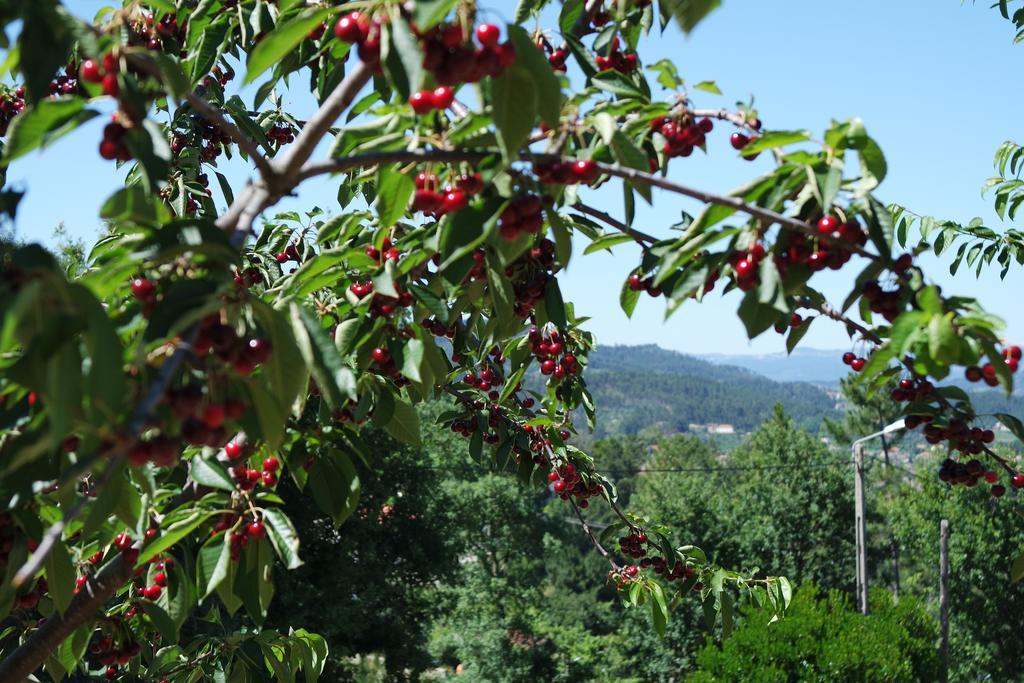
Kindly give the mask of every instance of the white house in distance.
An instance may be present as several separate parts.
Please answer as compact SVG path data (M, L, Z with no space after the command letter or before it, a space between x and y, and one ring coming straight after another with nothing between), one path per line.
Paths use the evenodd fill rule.
M726 423L710 423L706 424L688 423L688 431L695 432L705 432L711 434L735 434L736 432L734 425Z

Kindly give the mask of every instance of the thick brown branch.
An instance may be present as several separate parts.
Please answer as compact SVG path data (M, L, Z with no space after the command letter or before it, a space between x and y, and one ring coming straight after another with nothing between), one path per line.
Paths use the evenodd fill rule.
M0 681L24 681L41 665L47 655L56 651L60 644L82 624L89 620L133 575L133 567L119 554L87 582L74 597L63 615L55 612L23 643L0 662Z

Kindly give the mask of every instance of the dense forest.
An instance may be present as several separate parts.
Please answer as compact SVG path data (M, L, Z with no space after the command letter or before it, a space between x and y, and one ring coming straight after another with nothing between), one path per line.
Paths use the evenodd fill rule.
M326 676L331 680L564 681L937 680L941 665L937 650L938 519L952 520L951 680L1011 680L1023 675L1024 592L1017 586L984 591L983 586L1006 586L1010 561L1024 540L1012 510L1024 512L1017 495L993 501L984 489L949 488L935 477L941 456L927 455L911 470L884 466L873 454L869 466L869 563L873 612L865 618L854 609L853 475L844 449L830 448L778 406L724 459L715 443L691 435L667 434L653 427L596 440L591 448L600 466L616 473L618 496L639 514L669 520L723 566L790 576L796 587L790 615L765 630L767 616L750 609L736 616L736 631L728 638L706 626L698 598L675 613L664 640L649 631L647 608L626 609L605 577L608 565L587 547L576 520L547 492L527 491L467 460L458 435L432 432L420 449L404 446L381 434L373 438L372 468L360 469L363 500L340 534L312 511L297 520L306 564L295 572L280 572L280 593L270 618L283 626L299 617L333 644ZM445 406L433 403L422 410L424 422L438 418ZM612 520L596 515L591 520L598 532ZM614 371L599 355L595 374ZM894 575L893 552L898 556L899 575Z

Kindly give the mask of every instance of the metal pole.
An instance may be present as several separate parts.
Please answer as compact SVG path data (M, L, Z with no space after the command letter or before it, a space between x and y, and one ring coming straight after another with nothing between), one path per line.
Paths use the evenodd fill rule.
M859 442L853 445L853 452L855 472L855 516L856 538L857 568L857 587L858 605L861 613L865 615L869 614L868 599L867 558L866 537L865 496L864 476L863 447Z
M943 665L941 681L945 683L948 679L949 655L949 561L948 552L949 530L948 520L942 519L940 523L940 594L939 598L940 620L940 654Z

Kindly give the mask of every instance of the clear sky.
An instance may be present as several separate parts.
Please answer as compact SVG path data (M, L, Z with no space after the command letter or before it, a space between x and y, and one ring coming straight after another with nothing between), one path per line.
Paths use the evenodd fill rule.
M766 129L806 128L819 135L833 118L861 117L886 154L890 172L878 195L922 213L964 221L980 215L990 227L1001 228L990 198L979 195L982 182L992 173L992 157L1000 142L1018 135L1017 115L1024 110L1024 94L1014 82L1024 47L1011 45L1012 27L984 2L976 5L949 0L864 0L854 3L831 0L789 0L773 3L754 0L728 0L687 38L673 26L663 37L654 37L640 58L648 64L666 56L674 61L689 84L714 79L725 95L694 92L696 106L728 106L753 95ZM749 343L735 313L739 297L714 295L700 305L687 304L664 322L664 301L644 298L629 322L617 306L619 288L638 256L627 247L611 255L596 254L574 259L561 281L565 296L576 303L578 313L593 316L588 325L602 343L651 343L691 353L765 353L784 350L782 339L771 331ZM70 233L90 241L99 232L98 207L121 184L112 164L101 160L96 151L103 121L98 119L44 151L15 162L8 176L13 187L29 191L20 205L16 228L21 239L48 241L55 226L63 221ZM705 189L725 192L769 169L768 154L752 164L738 159L728 145L726 126L721 125L710 135L709 153L671 162L670 178ZM1004 282L994 273L977 280L964 270L954 281L943 264L925 260L924 265L948 293L977 296L989 310L1007 319L1009 340L1024 341L1024 313L1018 299L1024 285L1024 269L1014 268ZM684 207L694 213L696 206L656 193L654 207L640 207L635 226L663 236ZM803 342L816 348L846 349L849 344L840 326L819 320ZM282 207L336 206L330 179L301 187L299 196ZM852 262L842 274L823 273L813 280L832 300L841 301L843 279L853 277ZM494 19L511 16L515 0L483 0L478 4ZM66 0L65 5L85 18L107 3L96 0ZM621 217L617 191L599 195L593 202ZM300 116L309 112L309 95L292 100ZM230 165L229 177L242 179L246 171L243 165Z

